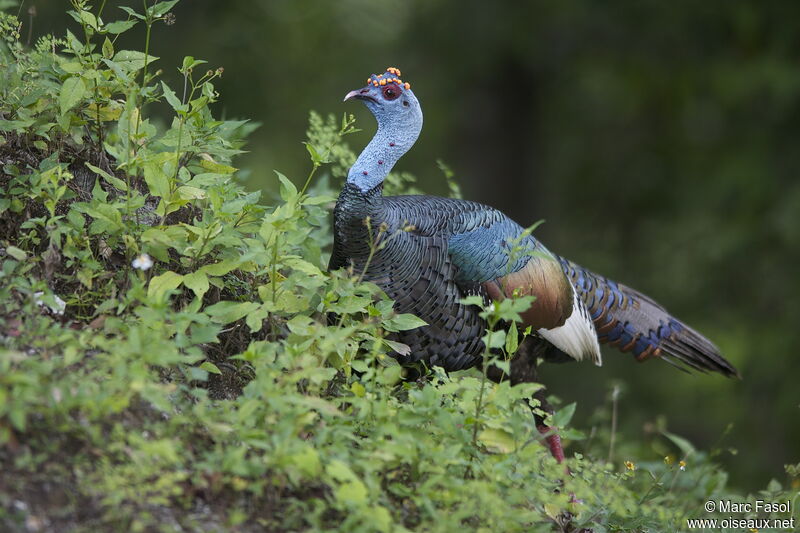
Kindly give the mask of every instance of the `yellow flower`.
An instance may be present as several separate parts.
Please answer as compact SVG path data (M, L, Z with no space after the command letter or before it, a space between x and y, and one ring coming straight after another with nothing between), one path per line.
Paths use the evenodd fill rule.
M673 456L669 455L664 457L664 463L667 465L671 465L674 461L674 460Z
M687 463L683 460L682 459L679 463L679 467L681 471L685 471Z
M625 464L626 469L630 471L634 471L636 468L636 464L630 461L625 461L624 466Z

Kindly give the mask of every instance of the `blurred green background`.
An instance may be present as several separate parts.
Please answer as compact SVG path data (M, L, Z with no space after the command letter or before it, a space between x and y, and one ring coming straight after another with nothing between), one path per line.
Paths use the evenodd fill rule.
M426 192L443 194L447 188L434 160L441 158L454 169L467 198L497 206L525 226L545 218L536 235L554 251L650 295L715 341L745 377L741 382L714 375L686 375L658 361L637 365L629 355L606 350L602 369L587 364L553 365L542 371L545 384L566 402L578 400L577 427L607 427L610 389L617 383L623 390L618 403L620 430L626 441L647 441L662 414L670 431L685 436L702 449L727 449L719 457L738 488L752 491L773 477L783 479L783 464L800 461L800 354L800 26L800 2L748 1L499 2L427 0L247 1L185 0L176 7L177 24L155 28L152 46L165 79L178 87L177 67L185 54L208 60L210 67L224 66L218 115L262 122L239 166L249 169L248 187L272 190L275 168L300 181L309 168L302 141L310 108L325 113L354 112L365 131L348 139L358 150L369 141L375 124L363 106L340 103L344 94L387 66L398 66L422 103L426 123L417 145L397 168L413 172ZM26 1L21 8L23 21L33 21L33 35L63 31L67 1ZM123 18L118 5L140 6L134 2L107 1L103 19ZM734 429L720 442L720 437L731 422ZM124 35L143 40L142 31Z

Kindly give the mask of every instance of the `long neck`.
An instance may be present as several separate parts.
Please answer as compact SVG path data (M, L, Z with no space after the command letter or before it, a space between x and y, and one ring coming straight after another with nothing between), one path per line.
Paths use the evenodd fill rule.
M347 182L355 185L363 192L371 190L383 182L387 175L399 159L409 150L416 140L419 134L419 128L401 128L388 126L379 122L376 134L359 156L349 172Z

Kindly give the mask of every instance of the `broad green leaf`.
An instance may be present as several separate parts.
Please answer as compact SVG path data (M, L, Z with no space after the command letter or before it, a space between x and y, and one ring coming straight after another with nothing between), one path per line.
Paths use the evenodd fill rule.
M174 161L174 154L168 153L161 153L147 161L143 166L144 174L144 179L148 186L151 195L160 197L166 199L170 197L171 191L170 186L171 176L165 172L165 166L170 167L170 163Z
M518 338L518 331L516 323L512 323L507 333L505 343L505 350L507 354L511 355L515 354L517 350L519 345Z
M298 191L294 184L285 176L279 172L275 171L281 184L280 189L280 195L283 200L288 202L291 199L296 198Z
M512 435L506 431L498 428L487 428L479 433L478 440L490 451L496 453L512 453L516 448L516 444Z
M151 298L160 299L167 291L175 289L180 286L183 280L183 276L172 271L168 271L151 279L148 288L148 297Z
M232 259L226 259L214 264L203 265L199 270L211 276L222 276L241 266L241 261Z
M259 303L251 302L222 301L206 308L206 313L216 322L223 324L227 324L235 321L254 311L259 307Z
M83 98L86 93L86 87L82 78L78 76L72 76L65 81L61 88L59 95L59 103L62 116L78 103Z
M171 10L174 5L178 3L179 0L169 0L167 1L162 1L155 4L151 9L151 13L156 17L162 16Z
M204 295L209 289L209 282L206 273L199 271L183 275L183 282L186 287L193 291L198 299L202 299Z
M263 327L263 322L267 317L269 313L264 306L259 306L257 309L249 313L246 317L246 324L252 333L256 333L260 331Z
M106 37L104 40L102 47L102 52L103 56L107 59L111 59L114 54L114 50L112 42Z
M6 249L6 253L15 259L19 261L24 261L27 257L26 252L17 247L13 246L8 246Z
M201 167L202 167L210 172L214 173L227 175L232 174L237 170L236 168L226 165L218 163L215 161L204 158L202 158L199 163Z
M85 161L85 166L94 172L102 177L111 184L118 189L123 191L127 191L127 184L123 181L100 168L93 165Z
M333 459L326 467L326 474L337 481L342 482L351 481L357 479L355 475L346 463L338 459Z
M80 22L91 27L92 29L97 30L98 28L97 24L97 20L93 13L89 11L81 10L79 13Z
M181 71L186 72L195 67L208 62L204 60L198 60L191 56L185 56L183 60L182 65Z
M146 56L143 52L127 50L123 50L116 53L112 61L128 71L133 71L143 69L146 60L148 65L149 64L159 59L158 57L151 55Z
M384 343L392 350L398 354L404 356L410 355L411 351L411 347L406 344L394 341L387 339L382 339L383 343Z
M321 164L325 162L322 157L316 149L313 144L308 142L304 142L305 145L311 157L312 162L316 165Z
M351 392L356 396L360 398L364 397L366 393L366 389L360 382L354 381L350 387Z
M179 186L177 192L179 197L184 200L188 200L203 199L207 197L207 194L205 190L199 188L188 186Z
M412 314L400 314L383 321L383 324L386 329L390 331L402 331L414 329L426 325L428 323Z
M572 402L556 411L553 416L553 422L554 426L560 428L564 427L569 424L575 412L576 408L576 403Z
M664 436L670 440L680 449L684 456L687 456L695 452L695 448L687 439L666 431L660 431Z
M322 271L314 265L296 256L288 256L283 259L283 263L287 266L293 269L312 276L323 276Z
M360 480L356 479L352 481L344 483L335 489L335 497L339 502L360 505L366 503L368 492L366 486Z
M317 196L309 196L304 199L302 203L304 205L317 205L336 202L336 198L330 196L322 195Z
M182 104L172 89L162 81L161 83L163 92L165 98L169 104L176 112L181 111L186 111L186 106Z
M505 346L506 332L505 330L498 330L494 331L488 331L482 338L482 339L486 345L493 349L500 349Z
M218 367L213 363L209 361L206 361L199 365L199 369L200 368L210 373L221 375L222 373Z
M117 21L110 23L105 26L105 30L109 33L114 34L120 34L130 29L137 24L138 20L129 20L127 21Z
M464 305L473 305L483 307L484 301L482 297L477 295L473 295L460 299L460 303Z
M131 16L143 21L147 18L142 14L140 14L131 8L126 6L120 6L120 8Z

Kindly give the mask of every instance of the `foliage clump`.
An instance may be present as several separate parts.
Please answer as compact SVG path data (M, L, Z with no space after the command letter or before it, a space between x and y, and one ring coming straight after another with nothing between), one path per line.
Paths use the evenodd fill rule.
M341 139L353 130L352 117L338 121L312 114L307 146L312 167L301 189L281 174L279 195L264 202L237 182L234 163L252 126L245 121L216 121L210 107L220 98L213 83L224 71L188 56L177 69L181 82L175 89L160 80L148 39L155 26L169 22L175 1L146 4L144 13L124 7L125 19L105 24L102 9L74 0L72 13L81 34L41 38L31 50L19 44L19 22L12 15L0 14L0 166L0 468L0 526L5 530L236 530L451 531L459 528L513 531L536 529L671 529L707 499L725 494L725 474L679 439L688 467L656 459L626 468L598 458L601 438L569 461L569 476L545 452L527 402L536 386L491 385L478 371L449 376L437 370L424 382L402 382L402 369L386 354L397 347L384 333L417 327L418 318L392 312L392 303L374 285L362 283L358 272L324 273L332 193L328 177L342 177L355 157ZM118 35L144 27L143 51L117 49ZM552 421L576 441L581 432L566 428L575 405L560 410ZM388 185L408 193L413 177L396 174ZM315 172L327 165L330 172L315 182Z

